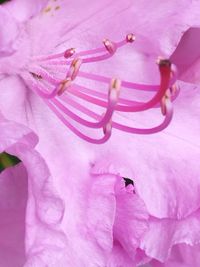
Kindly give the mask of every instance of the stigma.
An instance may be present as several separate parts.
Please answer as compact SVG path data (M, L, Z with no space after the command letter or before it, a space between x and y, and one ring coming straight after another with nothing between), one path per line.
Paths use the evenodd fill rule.
M116 77L105 76L82 70L84 65L103 61L112 57L122 47L126 45L133 45L136 40L135 35L130 33L122 40L118 42L113 42L108 39L104 39L102 47L83 51L77 52L75 48L68 48L64 51L59 53L48 55L43 55L32 58L32 62L29 66L27 71L22 74L22 78L35 93L41 97L48 106L62 122L69 129L75 134L86 141L96 144L101 144L107 141L111 136L113 129L134 134L141 134L146 135L156 133L162 131L170 124L173 114L172 102L178 97L179 89L176 83L176 69L168 59L159 58L157 62L160 81L156 84L148 84L136 83L132 81L121 80ZM133 114L138 112L149 111L152 109L160 109L161 123L149 128L138 128L128 124L123 124L115 114L126 113L128 112ZM135 101L125 96L121 96L123 92L130 92L126 96L133 93L135 90L154 94L148 101ZM93 82L102 87L106 87L106 92L89 86Z

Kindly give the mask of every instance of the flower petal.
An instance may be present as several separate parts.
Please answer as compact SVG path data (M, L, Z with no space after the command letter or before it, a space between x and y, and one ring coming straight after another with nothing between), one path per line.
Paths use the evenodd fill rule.
M2 7L0 5L0 57L11 55L15 50L13 46L13 42L14 42L19 32L19 26L16 20L12 18L8 11L7 11Z
M166 261L169 257L171 252L172 247L177 244L186 244L191 246L195 244L200 243L200 227L199 223L200 215L200 210L184 219L179 221L180 220L167 219L159 220L155 218L151 218L149 222L149 229L146 233L141 243L141 248L145 250L145 252L149 257L154 258L162 262Z
M25 262L25 226L26 207L27 197L27 174L25 169L22 163L16 166L8 168L0 174L0 265L7 267L14 267L12 266L21 267Z
M4 8L7 9L10 14L19 21L25 21L38 14L45 5L47 4L48 0L32 0L28 1L24 0L11 0L13 1L8 1L8 2L4 4Z
M176 49L172 55L171 58L172 62L173 62L177 65L179 72L179 79L184 80L182 81L189 82L195 84L199 84L200 82L199 76L200 56L199 48L200 42L200 28L195 27L197 28L190 28L182 37Z
M108 266L110 267L119 266L126 262L126 266L133 266L136 264L136 260L135 256L140 243L142 237L148 229L148 214L145 206L143 202L133 191L134 189L132 185L130 185L124 188L124 181L119 182L118 180L115 188L116 192L116 212L114 225L113 230L113 249L108 261Z
M36 144L38 140L35 134L29 129L23 126L24 125L17 124L13 122L2 119L1 120L0 125L1 123L0 140L0 153L1 153L18 142L26 144L30 146L30 147L34 147Z
M110 172L133 179L135 183L136 191L144 201L149 213L156 217L163 218L184 218L199 208L200 198L199 189L200 191L200 167L196 160L200 157L200 143L199 139L200 125L199 119L200 101L200 94L198 89L186 84L180 84L182 89L179 97L174 104L175 108L174 117L171 124L166 130L161 133L149 136L143 136L124 134L119 135L119 132L113 130L113 134L111 140L106 144L99 148L97 154L97 163L100 158L105 163L100 166L96 165L95 173L105 173L109 170ZM141 114L135 115L134 123L144 127L149 121L153 121L157 118L157 114L148 112L150 114ZM122 118L124 123L131 125L131 119ZM123 172L125 168L127 169L125 175Z
M54 2L50 0L42 15L35 19L31 24L31 31L35 33L33 40L34 52L36 55L39 51L44 53L55 48L66 49L66 47L77 47L78 49L89 48L99 45L104 38L110 38L114 40L120 39L127 33L132 32L136 34L137 38L136 50L143 51L147 56L153 53L157 56L161 55L168 56L173 52L182 35L190 26L194 24L198 16L193 10L194 8L190 1L185 0L178 4L178 8L176 2L166 1L163 3L157 0L150 2L143 0L133 4L131 0L120 1L116 0L114 5L110 0L97 1L89 2L85 0L65 1L58 0ZM50 39L53 44L48 44ZM42 29L39 34L38 28ZM86 6L83 11L82 6Z
M152 261L151 267L198 267L199 265L200 256L199 249L200 248L198 244L193 246L192 246L185 244L179 244L181 245L176 245L172 250L171 254L168 260L164 263L163 264L156 261Z
M27 263L23 266L32 266L33 262L39 267L41 267L47 264L53 264L53 260L59 262L58 258L60 257L61 266L71 264L69 254L67 257L67 253L62 253L60 256L60 251L66 249L66 238L64 233L59 228L61 222L63 218L64 210L64 204L61 198L57 194L55 185L53 185L48 169L44 161L38 152L34 149L37 139L34 133L29 129L24 126L6 120L1 118L0 124L1 130L0 138L1 150L18 157L23 163L23 165L26 170L28 181L28 192L26 210L26 216L24 219L24 225L26 234L23 242L25 245ZM4 190L0 192L5 195L6 190L10 190L5 182ZM11 168L11 177L12 172L19 178L18 172L15 173L15 168ZM48 254L51 251L51 258ZM8 265L9 267L14 265ZM52 252L52 247L54 247Z

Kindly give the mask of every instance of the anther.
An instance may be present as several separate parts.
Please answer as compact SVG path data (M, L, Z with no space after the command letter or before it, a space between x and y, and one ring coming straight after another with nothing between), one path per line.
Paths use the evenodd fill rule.
M78 58L75 58L72 62L68 72L67 74L67 78L71 78L71 80L74 80L76 77L79 71L80 67L82 63L82 60Z
M104 134L111 133L112 129L112 121L108 122L103 128L103 130Z
M171 101L171 93L170 89L167 89L165 94L161 100L161 111L164 116L165 116L167 111L166 108L166 101Z
M136 38L134 34L130 33L131 34L127 34L126 39L126 41L130 43L134 42Z
M119 96L121 85L121 80L117 79L114 79L114 77L111 81L109 90L110 98L113 101L117 101L117 100Z
M42 78L42 76L34 73L32 72L29 73L36 79L41 80Z
M64 54L64 57L67 59L73 56L75 53L76 52L74 48L69 48L71 49L66 50Z
M68 88L71 86L71 78L67 78L61 82L58 88L57 96L58 94L59 96L63 94L66 90Z
M107 51L111 54L115 53L116 49L116 47L114 43L112 43L109 39L105 39L104 38L103 43Z

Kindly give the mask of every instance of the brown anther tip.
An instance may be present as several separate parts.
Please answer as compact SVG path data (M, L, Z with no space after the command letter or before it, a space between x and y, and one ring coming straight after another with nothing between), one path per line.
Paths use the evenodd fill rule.
M126 41L130 43L134 42L136 38L134 34L130 33L131 34L127 34L126 39Z
M114 79L113 84L113 88L115 88L116 90L117 86L117 79Z
M34 73L32 72L29 73L36 79L40 79L38 80L42 79L42 76Z
M71 65L74 67L76 67L77 63L81 60L79 58L75 58L72 62Z
M109 100L112 101L116 102L118 99L120 93L121 85L121 80L116 78L113 78L111 81L109 89Z
M171 67L171 61L168 59L158 58L157 61L156 61L159 66L166 66Z
M113 78L111 82L111 87L115 89L119 89L121 85L121 80L116 78Z
M161 102L161 111L163 116L165 116L167 112L166 102L169 101L171 101L171 97L172 95L170 89L167 89L164 96L162 97Z
M60 86L57 94L60 96L61 95L65 92L63 91L67 91L65 90L71 86L71 81L72 83L71 78L66 78L66 79L60 82Z

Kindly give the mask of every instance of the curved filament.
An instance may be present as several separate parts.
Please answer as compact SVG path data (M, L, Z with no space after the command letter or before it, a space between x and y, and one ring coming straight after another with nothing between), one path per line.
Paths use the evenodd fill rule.
M102 144L104 143L110 138L111 134L111 125L109 122L105 127L103 132L104 134L102 138L96 139L84 134L80 131L67 120L55 106L51 103L47 101L46 102L46 103L49 107L55 114L64 124L67 127L75 134L79 137L83 139L88 142L95 144Z
M118 100L119 91L119 87L117 88L113 87L113 83L111 83L110 90L108 96L107 106L106 111L102 118L99 118L98 122L91 122L84 119L77 115L64 105L57 99L52 99L51 102L54 103L55 106L68 116L77 122L85 126L93 128L100 128L105 126L111 119L116 105Z
M112 127L122 131L131 133L136 134L141 134L146 135L156 133L163 130L164 129L168 126L172 119L173 115L173 111L172 104L170 99L166 99L165 103L165 107L166 111L164 120L163 121L160 125L150 128L139 128L131 127L127 125L124 125L113 120L112 125ZM76 108L83 113L92 118L97 120L101 117L98 114L77 102L71 99L70 100L65 96L63 96L64 101L69 105L70 105Z
M49 55L45 55L34 57L32 62L28 67L28 73L23 73L22 77L34 91L38 95L43 98L45 102L61 121L73 132L82 139L95 144L101 144L107 141L110 137L112 128L126 132L137 134L151 134L161 131L167 127L172 119L173 111L171 102L178 96L179 91L175 84L177 77L177 71L175 67L171 65L169 60L160 59L158 65L160 76L160 85L155 85L141 84L128 81L120 81L117 79L112 79L108 77L82 71L82 64L85 64L105 60L113 56L119 48L127 44L135 41L135 36L132 34L128 34L125 39L119 42L111 42L108 38L103 41L103 46L95 49L77 52L74 48L69 48L64 51ZM139 112L160 107L164 118L163 122L159 125L151 128L137 128L121 123L116 120L112 121L114 111L125 112ZM154 94L148 101L137 101L127 97L128 93L132 94L133 90L141 91ZM87 78L90 82L94 82L102 84L110 84L108 95L104 92L86 87L83 80ZM80 126L97 129L102 129L103 135L101 138L94 138L84 133L77 127ZM106 110L102 116L98 112L87 107L87 102ZM119 97L120 90L128 90L125 97ZM80 80L76 81L78 76L84 84L80 85ZM82 115L86 115L90 118L87 119ZM75 98L68 96L70 95L75 96Z

